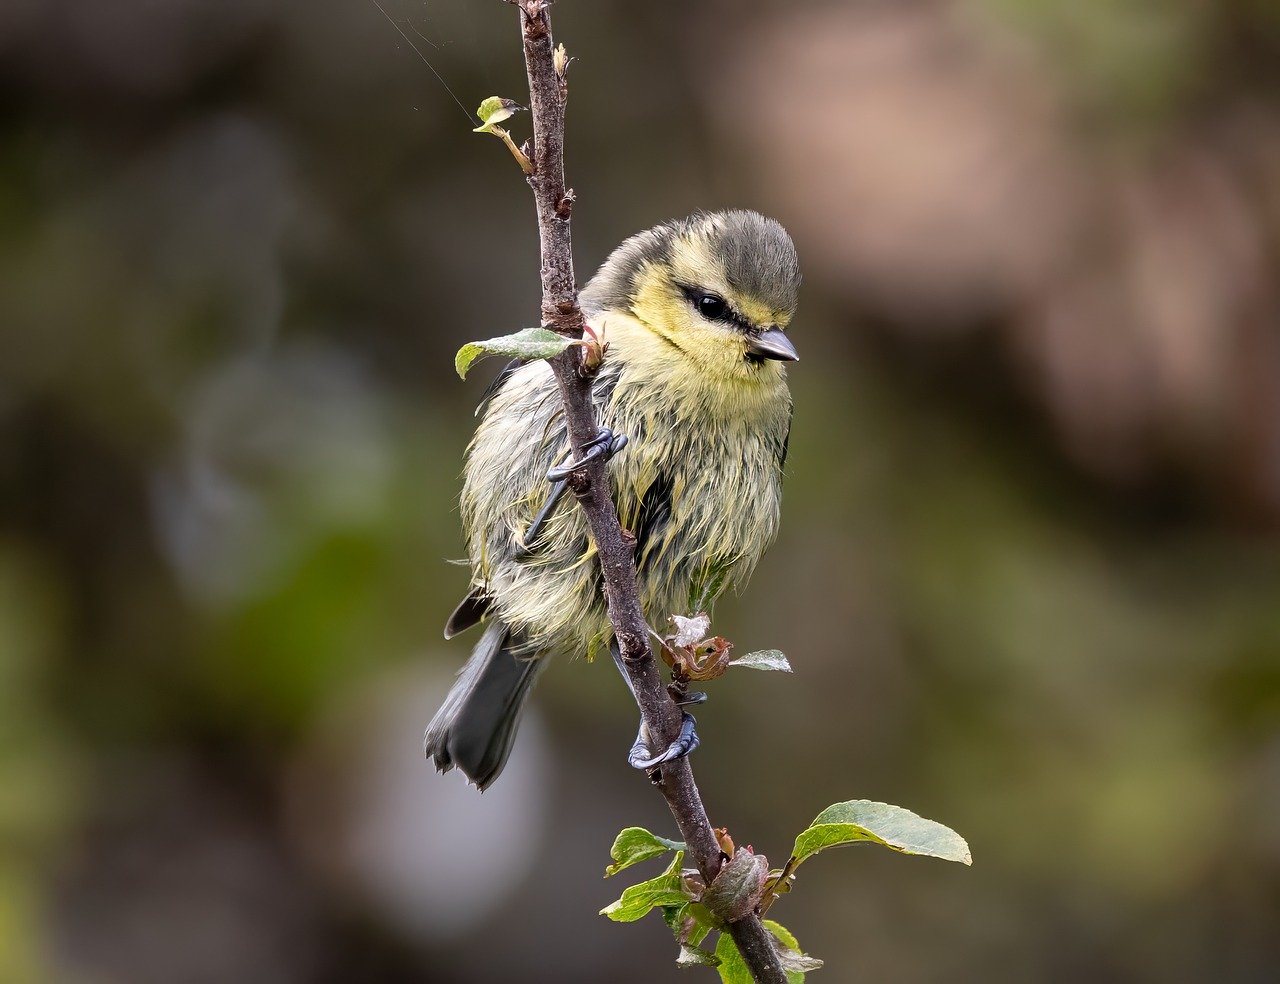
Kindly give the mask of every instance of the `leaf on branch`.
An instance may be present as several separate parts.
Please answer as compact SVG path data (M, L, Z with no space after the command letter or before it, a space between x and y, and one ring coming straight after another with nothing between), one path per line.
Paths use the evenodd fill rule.
M805 973L821 968L825 964L822 960L810 956L802 952L796 939L792 933L776 921L765 919L763 924L777 942L775 948L780 962L790 981L803 982Z
M689 902L680 906L667 906L663 908L663 917L672 932L677 944L682 945L698 946L715 927L709 923L702 921L694 914L693 907L697 904Z
M763 650L747 654L731 661L729 666L738 666L760 670L778 671L792 673L792 667L783 653L778 650Z
M568 338L548 329L539 327L522 329L514 334L466 344L458 352L455 358L455 369L463 380L473 363L486 356L499 355L522 359L548 359L560 354L572 345L581 344L578 340Z
M753 911L762 899L768 870L768 860L762 855L755 854L746 848L739 848L729 861L725 863L702 895L700 902L719 917L727 922L737 921Z
M806 972L822 967L822 961L809 957L801 952L794 936L782 926L771 920L764 920L763 924L775 940L775 948L789 984L804 984ZM717 943L715 955L720 961L718 968L722 984L754 984L754 979L731 936L726 932L721 935Z
M618 900L601 910L600 914L618 922L632 922L641 918L654 908L670 906L682 906L688 902L688 897L683 890L680 872L680 865L683 859L683 851L679 851L666 871L655 878L628 887Z
M525 108L512 100L496 96L492 96L485 99L478 108L476 114L482 121L481 126L474 128L472 132L492 134L503 141L526 175L533 174L533 166L527 154L515 144L510 135L499 123Z
M631 866L674 850L681 851L685 849L684 843L660 837L641 827L629 827L622 830L617 836L612 846L610 854L613 863L606 868L605 877L609 877Z
M897 806L865 800L853 800L832 805L820 813L806 830L797 837L793 851L797 865L825 848L865 841L880 844L901 853L934 857L968 865L972 864L970 849L964 839L952 829Z
M555 49L553 53L553 65L556 75L562 80L566 78L568 67L575 58L569 56L562 42Z
M523 106L513 100L496 96L491 96L482 101L475 113L482 123L481 127L475 128L473 132L491 132L491 126L511 118L515 113L526 110Z
M682 944L676 960L676 966L682 969L697 966L718 966L721 960L713 954L699 947Z

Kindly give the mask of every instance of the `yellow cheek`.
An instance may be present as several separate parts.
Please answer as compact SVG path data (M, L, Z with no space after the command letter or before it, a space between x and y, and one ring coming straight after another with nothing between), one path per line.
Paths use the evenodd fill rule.
M680 350L685 356L704 369L723 375L742 371L746 351L744 338L734 330L709 325L694 313L684 293L676 287L663 269L655 266L649 266L641 270L637 278L633 306L634 315L655 333Z

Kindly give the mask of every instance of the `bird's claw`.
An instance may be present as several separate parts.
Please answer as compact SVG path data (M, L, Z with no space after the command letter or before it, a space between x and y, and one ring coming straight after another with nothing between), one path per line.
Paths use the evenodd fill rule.
M624 435L615 435L611 429L602 427L595 438L586 445L582 459L549 469L546 479L553 485L546 501L525 532L523 539L523 550L526 554L531 551L543 526L554 511L568 487L568 477L574 471L598 457L603 456L606 461L619 452L628 444L628 438Z
M554 483L566 481L571 474L597 458L603 458L607 461L625 447L629 440L626 435L615 435L612 430L602 426L596 436L584 446L583 455L579 460L554 467L547 472L547 481Z
M681 730L677 738L659 755L653 756L646 737L643 725L628 755L628 762L634 768L647 771L667 763L687 756L699 746L700 740L695 729L696 723L694 717L685 711L682 716Z

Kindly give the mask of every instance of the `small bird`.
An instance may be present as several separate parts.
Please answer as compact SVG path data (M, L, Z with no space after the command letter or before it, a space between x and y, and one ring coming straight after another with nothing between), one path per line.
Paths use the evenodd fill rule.
M623 242L580 293L586 323L608 344L592 390L601 433L587 453L609 457L610 484L622 525L633 533L642 607L651 625L674 614L707 611L727 585L742 586L776 534L792 411L784 364L798 357L785 331L795 313L800 277L795 247L782 225L753 211L732 210L663 223ZM580 462L564 462L571 454L559 391L549 365L540 360L508 365L491 387L466 462L461 515L473 572L470 591L446 623L446 639L482 622L486 629L426 732L424 749L441 772L457 767L482 790L490 785L505 767L528 694L552 654L594 655L605 644L619 660L602 596L598 559L582 509L562 500L566 477ZM646 769L689 753L699 741L688 713L681 736L655 755L643 730L632 750L631 765Z

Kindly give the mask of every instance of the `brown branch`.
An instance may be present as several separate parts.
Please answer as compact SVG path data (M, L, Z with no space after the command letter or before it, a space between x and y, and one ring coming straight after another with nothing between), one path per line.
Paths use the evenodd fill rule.
M570 221L574 196L565 186L563 159L567 82L556 71L548 0L518 0L533 126L533 173L528 177L536 203L541 248L542 322L563 334L581 339L584 320L578 304L571 248ZM656 747L666 747L679 733L682 715L665 688L650 647L648 626L640 603L632 541L623 534L602 461L597 459L571 476L570 485L587 517L601 564L608 612L644 724ZM689 856L708 885L718 872L724 859L694 779L688 758L662 766L655 784L665 797L686 844ZM562 395L569 435L577 457L598 431L591 395L591 375L583 365L581 347L575 346L551 361ZM757 914L750 914L728 929L758 984L787 984L769 935Z

